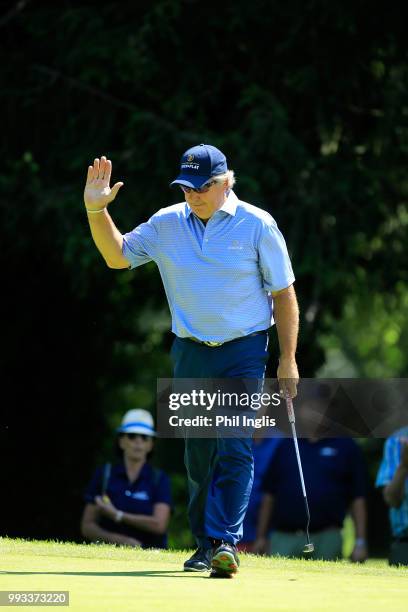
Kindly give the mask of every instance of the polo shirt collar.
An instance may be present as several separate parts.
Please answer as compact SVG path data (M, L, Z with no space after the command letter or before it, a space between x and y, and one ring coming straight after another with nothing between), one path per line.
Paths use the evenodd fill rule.
M235 216L238 202L238 199L235 193L231 189L227 198L227 199L223 205L219 210L221 210L231 215L231 216Z
M127 479L127 473L124 461L123 460L115 466L117 470L115 470L117 474L123 476ZM139 479L144 478L147 474L149 470L150 466L146 460L143 465L135 482L139 481Z
M127 476L126 471L125 465L123 459L122 461L114 466L113 466L112 470L116 470L115 471L118 475L122 475Z
M238 203L238 199L235 193L231 189L227 198L222 207L217 210L225 212L231 216L235 216ZM185 202L185 209L184 211L187 219L191 215L192 211L187 202Z

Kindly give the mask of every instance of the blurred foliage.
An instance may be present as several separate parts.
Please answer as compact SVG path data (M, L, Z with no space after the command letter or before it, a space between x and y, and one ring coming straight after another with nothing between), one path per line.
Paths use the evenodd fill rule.
M330 331L320 336L319 341L326 354L331 357L319 372L320 375L329 377L339 375L339 369L335 367L336 359L342 358L348 363L349 373L343 372L345 376L372 378L381 378L404 377L408 369L408 355L406 349L408 345L408 285L398 281L392 293L383 293L360 291L346 298L341 318L337 320L327 314L327 327Z
M173 510L171 517L169 528L169 535L168 542L170 548L187 549L195 548L195 543L190 530L186 517L186 510L188 498L184 474L173 474L172 478Z
M161 207L175 202L180 196L167 187L177 171L179 155L190 145L208 141L223 149L238 176L237 193L242 198L272 212L284 234L293 260L302 315L299 360L302 376L313 376L324 363L337 376L343 366L360 376L405 376L407 371L406 347L408 182L406 173L408 146L408 106L405 8L390 12L388 2L327 3L322 0L233 2L214 6L194 0L164 0L114 3L116 2L8 2L0 17L4 61L0 67L2 118L0 185L3 205L3 303L5 324L2 355L8 395L1 434L6 459L24 467L28 458L15 451L24 444L36 476L28 482L24 496L6 473L4 486L12 487L16 501L3 523L10 534L76 538L82 489L94 466L109 453L111 432L127 409L141 405L154 411L156 378L169 376L169 315L157 268L149 264L132 273L107 270L93 245L81 203L86 167L96 155L107 154L113 161L114 179L126 183L110 210L121 231L127 231ZM176 492L182 473L182 449L174 443L160 441L156 460L173 473ZM24 514L27 498L38 498L36 516L27 524ZM275 376L276 353L273 349L269 375Z

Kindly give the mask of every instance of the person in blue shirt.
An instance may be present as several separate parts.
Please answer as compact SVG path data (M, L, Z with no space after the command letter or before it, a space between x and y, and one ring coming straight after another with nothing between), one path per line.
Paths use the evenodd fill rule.
M81 521L81 533L87 540L147 548L167 548L167 529L171 508L171 495L169 479L165 472L153 467L147 459L153 448L153 439L155 435L152 416L146 410L135 409L127 412L118 431L118 444L122 457L120 462L113 465L107 464L97 469L85 493L86 504Z
M275 321L279 340L280 354L277 374L282 397L296 395L298 372L295 356L298 332L299 312L293 283L295 279L284 239L273 217L266 211L240 200L233 190L235 179L223 153L212 145L202 144L190 148L182 155L179 174L172 184L181 188L184 201L161 209L148 220L122 236L106 209L124 183L118 182L110 189L112 162L104 157L95 159L88 171L84 200L93 239L108 266L115 269L131 269L153 260L159 268L172 318L172 330L175 336L171 352L175 379L263 379L268 355L268 330ZM189 490L188 516L198 549L184 564L185 571L211 571L211 578L228 578L237 572L239 563L236 547L242 536L242 525L249 499L253 478L253 460L250 436L224 436L219 433L218 437L197 438L185 435L185 460ZM210 504L206 502L215 468L218 476Z
M392 540L389 557L389 564L394 566L401 565L408 565L408 427L404 427L394 433L385 441L383 458L377 475L376 486L383 488L383 497L389 509L389 515L393 540Z
M310 526L311 539L315 549L310 558L329 560L335 560L342 557L342 544L341 531L346 514L350 512L354 525L356 538L351 560L362 562L367 558L366 533L366 473L362 452L354 440L346 438L323 438L312 437L298 439L299 449L307 491L311 519ZM293 439L285 438L280 443L265 474L262 484L264 493L259 516L257 540L254 548L256 552L289 557L302 557L305 538L304 533L306 518ZM269 542L265 539L269 530L273 530Z

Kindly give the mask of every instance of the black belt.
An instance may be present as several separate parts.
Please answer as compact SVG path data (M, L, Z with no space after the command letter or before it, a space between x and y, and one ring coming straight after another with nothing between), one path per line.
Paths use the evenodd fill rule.
M219 347L225 344L234 342L247 338L255 336L266 333L268 331L266 330L261 330L252 333L248 335L235 338L231 340L223 342L203 341L198 339L198 338L193 337L183 338L181 339L185 339L190 340L203 345L211 347Z

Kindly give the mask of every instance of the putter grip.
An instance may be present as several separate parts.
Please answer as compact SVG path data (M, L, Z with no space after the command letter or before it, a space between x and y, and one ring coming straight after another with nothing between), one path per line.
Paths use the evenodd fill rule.
M295 417L292 399L287 393L286 395L286 401L288 417L290 423L295 423Z

